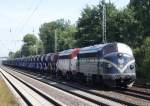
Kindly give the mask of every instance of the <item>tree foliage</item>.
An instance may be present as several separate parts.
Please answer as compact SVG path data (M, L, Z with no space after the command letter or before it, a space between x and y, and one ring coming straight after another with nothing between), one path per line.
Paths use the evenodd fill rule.
M77 43L80 47L90 45L91 43L95 43L93 44L100 42L102 39L101 32L101 28L99 16L99 10L98 8L94 6L93 8L89 6L88 6L82 11L81 16L78 21L77 26L77 33L76 35Z
M27 45L32 45L30 46L36 45L37 39L37 37L35 35L31 34L26 34L23 39L24 43Z
M15 57L15 53L11 51L9 53L9 57L10 59Z
M150 76L149 78L150 74L150 37L146 37L143 42L142 49L140 50L143 50L144 55L144 59L142 64L142 68L144 71L144 75L146 75L146 79L149 79L150 81Z
M107 38L107 42L116 42L114 41L122 42L126 43L130 45L137 45L137 41L139 41L140 35L138 34L139 32L139 25L138 21L134 18L134 12L132 8L127 8L123 10L117 10L113 4L111 3L105 3L106 7L107 23L106 22L107 27L106 32ZM99 5L91 7L87 6L82 12L78 22L77 25L78 25L77 30L76 38L79 45L80 46L87 46L93 44L102 43L102 6L104 3L103 1L99 3Z
M149 30L150 26L150 20L149 22L150 18L150 0L131 0L130 4L130 8L131 6L134 10L135 14L135 18L140 22L142 29L140 34L142 34L144 36L149 36L150 32L150 28Z
M74 35L76 30L74 26L69 23L71 22L67 21L66 21L62 19L54 21L53 21L49 23L46 23L42 24L39 30L40 33L39 34L41 41L43 42L44 48L45 53L54 52L55 50L54 51L55 37L55 33L57 37L57 39L58 51L70 48L72 48L74 44Z
M21 52L21 53L23 57L26 56L35 55L36 54L36 50L35 46L31 45L24 44L22 47Z
M138 25L137 30L134 30L137 34L139 39L135 41L138 43L138 47L137 45L134 50L135 51L135 55L137 66L137 75L142 78L150 81L150 77L149 79L150 73L150 64L149 66L150 62L150 20L149 22L150 18L150 0L131 0L131 1L128 8L132 8L134 12L134 18L138 21ZM131 28L133 29L133 27Z
M21 51L19 50L15 52L14 58L20 58L21 56Z
M37 54L44 54L44 48L43 43L40 39L37 43Z
M21 49L21 55L24 56L28 56L32 55L41 54L43 53L43 45L40 40L39 42L37 38L35 35L31 34L26 34L23 39L24 43L24 44Z
M150 80L150 76L149 78L150 74L150 37L147 37L142 41L141 46L135 48L134 51L135 56L136 60L137 68L137 73L138 77L145 79Z

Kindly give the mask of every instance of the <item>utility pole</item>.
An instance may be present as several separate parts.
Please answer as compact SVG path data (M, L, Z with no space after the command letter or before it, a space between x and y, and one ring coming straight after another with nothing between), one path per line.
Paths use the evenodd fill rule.
M35 53L37 56L38 52L38 39L36 39L35 46L35 51L36 49ZM34 34L34 27L33 29L33 36Z
M56 54L57 52L57 30L55 30L55 37L54 50Z
M36 56L38 53L38 39L36 39L36 45L35 43L36 51Z
M105 3L101 5L103 5L102 16L102 31L103 29L102 35L103 43L107 43L106 34L106 8L105 4Z

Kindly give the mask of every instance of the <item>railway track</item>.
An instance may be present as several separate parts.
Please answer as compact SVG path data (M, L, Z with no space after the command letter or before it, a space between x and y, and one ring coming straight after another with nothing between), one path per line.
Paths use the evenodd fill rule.
M122 103L121 103L111 100L107 98L105 98L98 96L92 94L84 91L82 89L82 91L78 89L77 89L64 85L61 84L61 87L60 86L60 84L59 84L55 82L52 82L45 85L50 86L52 86L56 88L71 94L72 95L74 95L80 98L80 100L84 99L85 102L85 99L87 103L87 101L92 103L96 105L105 105L103 106L111 105L115 105L113 106L120 105L127 105ZM30 80L31 82L31 79L33 80L37 80L37 79L30 78L32 77L30 76L31 77L22 74L22 75L19 73L14 71L10 71L11 70L5 67L5 71L6 70L10 72L12 73L10 74L15 74L15 76L19 76L19 77L23 76ZM38 82L40 83L39 80ZM55 86L58 85L59 85L59 86ZM79 102L81 103L81 101ZM78 105L80 105L79 103ZM87 105L86 103L85 105ZM4 67L3 68L4 70ZM48 91L48 88L47 89ZM68 100L69 102L69 99Z
M18 101L20 105L32 106L36 105L40 105L43 106L41 105L49 106L47 105L53 106L58 105L56 106L60 106L62 105L58 103L52 99L48 97L47 96L36 89L28 84L18 79L12 75L5 71L1 69L0 68L0 72L3 77L5 80L6 82L7 80L7 84L10 84L12 88L17 92L15 93L18 93L21 98L22 101L20 101L22 102Z
M141 88L150 89L150 85L148 84L134 84L135 87Z
M140 89L136 87L132 86L134 87L130 89L128 89L128 91L140 94L149 96L150 94L150 88L149 90L147 89L142 89L142 91L140 87Z
M77 85L73 83L74 84L71 84L67 82L56 81L52 80L55 82L63 84L65 86L69 86L76 89L86 92L87 92L94 95L108 99L112 101L114 101L124 105L130 105L134 106L139 105L143 106L147 105L148 106L150 104L148 92L146 92L142 94L141 93L145 91L139 91L133 88L134 89L120 90L114 90L110 91L109 90L107 91L106 89L106 91L102 89L98 90L91 89L83 86ZM27 75L30 77L37 79L44 82L45 83L50 84L49 81L49 77L47 81L45 81L46 78L48 78L44 76L42 77L37 77L37 74L31 75L31 72L30 74L24 73L23 72L23 70L21 70L21 73L19 70L20 73ZM14 70L18 72L18 71L14 69ZM44 77L44 80L41 80L43 79Z

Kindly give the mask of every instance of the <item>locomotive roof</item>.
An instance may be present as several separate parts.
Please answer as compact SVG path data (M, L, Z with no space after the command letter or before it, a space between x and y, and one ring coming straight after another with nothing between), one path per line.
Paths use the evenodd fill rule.
M100 44L92 46L91 46L80 48L80 53L79 51L80 54L85 53L92 53L102 50L103 47L111 43L107 43L105 44Z
M66 50L59 52L60 57L62 55L68 55L75 49L70 49Z

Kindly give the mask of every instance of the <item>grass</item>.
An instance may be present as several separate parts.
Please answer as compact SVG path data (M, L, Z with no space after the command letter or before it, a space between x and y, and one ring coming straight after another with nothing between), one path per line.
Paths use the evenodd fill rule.
M19 105L16 101L15 97L14 96L9 89L3 80L0 79L0 106L19 106Z

